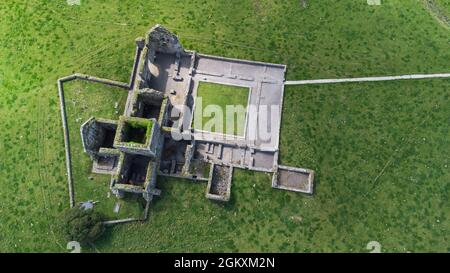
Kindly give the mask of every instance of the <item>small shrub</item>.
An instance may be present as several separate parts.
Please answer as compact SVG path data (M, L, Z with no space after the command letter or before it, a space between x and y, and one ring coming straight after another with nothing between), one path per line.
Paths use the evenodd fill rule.
M86 244L94 242L97 239L103 234L105 228L102 222L104 217L94 209L86 210L79 207L73 207L75 208L68 209L63 212L61 227L62 231L64 235L68 241L76 241L82 244Z

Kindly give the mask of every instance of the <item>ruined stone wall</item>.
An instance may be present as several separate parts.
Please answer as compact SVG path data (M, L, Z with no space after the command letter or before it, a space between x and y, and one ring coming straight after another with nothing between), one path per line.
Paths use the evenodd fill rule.
M120 152L118 149L112 148L105 148L101 147L98 152L97 155L100 156L104 156L108 157L113 156L117 156L121 153Z
M148 34L148 38L147 42L151 49L152 48L157 52L169 54L181 54L185 52L177 36L162 26L158 24L151 29Z
M137 71L137 78L136 89L140 89L149 87L149 84L151 79L151 75L149 66L149 47L145 47L142 51L141 57L139 63ZM153 59L154 55L150 58L151 59Z
M119 165L122 167L118 170L118 183L123 183L128 180L128 175L131 164L130 155L125 154L123 158L123 164Z
M148 32L145 42L141 39L135 40L138 48L143 47L141 57L137 71L138 79L136 86L139 89L147 88L150 87L151 76L150 67L151 63L153 63L157 52L160 53L170 54L174 54L178 56L185 54L185 50L179 41L177 36L169 31L165 28L159 24L155 26Z
M218 201L229 202L231 195L231 186L233 174L233 166L229 166L213 164L210 170L207 189L206 190L206 197L209 199ZM213 193L212 190L213 187L216 187L218 191L217 193Z
M185 158L185 163L182 170L182 175L189 176L193 175L190 173L191 167L191 162L194 156L195 150L195 140L193 140L191 145L187 145L186 149Z
M145 105L153 105L158 106L162 104L164 97L164 93L153 89L147 88L143 88L145 89L135 90L133 91L132 104L132 113L131 115L135 117L141 117Z
M100 146L104 139L104 131L94 118L92 117L82 125L80 130L82 139L83 147L86 153L92 157L96 155L100 147Z
M156 186L157 166L156 162L152 161L150 161L149 164L147 171L146 178L146 182L144 186L146 190L146 192L150 192L153 188L154 190Z
M163 92L152 89L147 88L145 89L139 90L138 94L140 101L141 99L144 103L152 105L160 105L164 97L164 93Z
M117 122L115 121L103 119L97 119L92 117L83 124L80 129L83 147L85 152L93 158L97 157L105 138L105 130L108 129L113 130L117 128Z
M112 191L116 196L121 197L124 195L118 191L117 185L122 183L128 179L127 174L129 170L131 161L130 162L129 157L131 156L124 153L120 153L118 164L116 172L113 176L112 175L110 187Z
M169 112L170 102L168 98L166 96L162 101L160 115L158 121L161 127L166 126L169 119Z
M160 127L155 119L151 119L152 123L152 126L150 134L144 144L137 143L123 142L127 132L125 132L125 126L126 120L140 120L149 121L151 120L134 117L130 117L120 116L119 123L114 141L114 147L118 149L123 152L128 153L146 156L152 157L156 157L156 148L159 143Z
M150 150L155 152L154 153L156 154L157 148L159 147L160 141L160 137L159 137L161 132L159 124L155 121L153 125L151 137Z

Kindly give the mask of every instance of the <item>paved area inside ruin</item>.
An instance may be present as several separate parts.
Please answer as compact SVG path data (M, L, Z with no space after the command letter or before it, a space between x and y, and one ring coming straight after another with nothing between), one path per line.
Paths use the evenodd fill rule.
M220 134L196 130L192 129L192 115L184 115L181 121L185 130L193 131L192 138L199 142L196 148L197 158L210 160L218 164L224 164L260 170L273 171L276 167L279 144L279 133L281 121L281 113L284 85L285 66L274 64L232 59L187 52L186 56L181 57L178 62L173 54L157 53L154 62L150 64L150 71L153 76L150 88L162 91L168 96L172 105L180 110L184 105L194 112L198 86L201 81L249 88L249 99L246 103L247 110L244 136L233 136ZM269 133L262 138L258 133L258 127L266 126L265 132ZM213 144L212 152L204 148Z

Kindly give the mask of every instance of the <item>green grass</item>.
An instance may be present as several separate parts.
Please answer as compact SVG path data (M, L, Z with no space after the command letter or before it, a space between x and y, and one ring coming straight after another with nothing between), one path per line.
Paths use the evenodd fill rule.
M193 127L196 129L213 132L234 135L243 136L245 132L246 111L250 92L249 88L229 85L205 82L200 82L197 90L196 105L194 112ZM206 111L209 106L220 106L220 108L222 115L216 113L212 116L207 116ZM195 115L201 114L203 112L201 123L195 121ZM201 100L201 109L199 106ZM231 109L227 111L227 107ZM232 109L236 109L234 113Z
M383 251L403 252L408 251L448 251L449 227L448 201L450 175L448 151L450 147L448 126L441 126L450 119L449 98L450 79L380 83L324 85L287 88L284 108L281 147L282 163L312 168L316 170L316 191L313 197L272 189L269 175L236 169L230 204L222 205L207 201L203 197L206 185L168 179L163 179L158 183L164 194L152 204L150 226L133 225L114 228L98 245L105 251L125 250L128 246L131 251L160 251L167 252L190 251L232 251L259 252L276 251L289 252L330 251L365 252L367 243L374 240L381 243ZM157 243L140 247L140 239Z
M181 5L176 1L148 1L140 0L104 1L84 0L81 6L68 6L64 0L52 1L10 0L0 4L0 185L0 252L66 251L66 242L54 228L60 213L68 204L64 149L56 85L57 78L77 72L128 82L133 62L136 37L143 36L152 25L160 23L177 32L184 47L208 54L286 64L288 80L449 72L449 32L424 7L421 1L383 1L382 6L368 6L364 0L308 1L308 8L303 9L298 1L189 1ZM281 144L282 163L314 168L317 172L316 194L312 197L271 189L268 175L237 170L232 189L231 203L225 206L212 203L204 198L206 185L171 179L160 179L157 186L163 190L162 196L153 202L149 222L112 227L96 247L101 251L363 251L368 241L377 240L382 244L382 251L449 251L449 205L448 134L447 81L428 81L287 88L286 93ZM73 167L82 171L82 165Z
M434 1L437 5L439 7L448 15L446 16L450 16L450 1L448 0L434 0Z
M98 210L110 220L129 218L141 218L143 211L143 206L139 199L133 198L126 198L122 200L118 200L110 191L110 185L111 175L97 174L92 174L92 162L87 154L83 151L80 129L81 124L91 117L104 118L114 120L118 120L120 116L123 112L128 93L124 90L119 88L110 87L100 84L81 81L72 81L64 85L66 104L66 109L69 132L70 144L72 160L72 169L74 184L74 193L76 203L90 200L97 201L96 208ZM122 203L119 213L114 213L113 210L116 202ZM119 106L115 108L116 103Z

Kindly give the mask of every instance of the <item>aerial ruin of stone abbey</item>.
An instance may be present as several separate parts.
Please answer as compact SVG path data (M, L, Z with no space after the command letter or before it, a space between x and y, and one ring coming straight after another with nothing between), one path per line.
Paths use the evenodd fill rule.
M240 168L273 174L272 187L304 193L312 194L314 174L312 170L279 165L279 140L285 80L286 66L282 65L205 55L184 49L176 36L160 25L155 25L144 38L137 38L136 43L137 47L134 67L128 90L128 96L124 112L118 120L108 120L101 117L92 117L81 125L81 134L84 151L93 161L92 172L111 175L110 190L119 198L131 193L140 195L149 202L162 192L157 187L157 176L169 176L188 179L205 183L205 194L207 198L220 201L229 201L231 194L233 168ZM220 133L197 130L192 125L198 86L202 82L243 87L249 90L243 135L227 136ZM77 78L101 82L94 77L76 74L59 80L63 82ZM269 137L259 137L257 127L263 125L268 127L270 133ZM262 106L276 106L269 118ZM70 154L67 149L69 137L66 137L66 157L70 164ZM71 177L70 165L68 164L69 186ZM60 86L60 94L63 102L62 84ZM110 85L121 85L111 80ZM62 109L64 127L65 113Z

